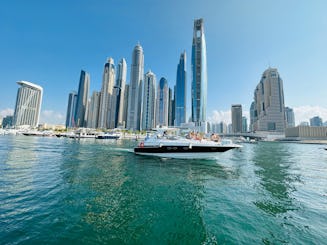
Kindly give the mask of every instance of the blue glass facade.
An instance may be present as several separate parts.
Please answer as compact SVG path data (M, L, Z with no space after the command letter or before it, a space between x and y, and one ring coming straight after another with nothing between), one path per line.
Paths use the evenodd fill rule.
M206 46L204 32L204 28L203 19L198 19L194 21L194 30L192 48L192 88L191 92L192 98L192 120L196 125L200 125L201 123L206 121L206 116L207 94L207 73L206 50Z
M86 127L86 114L85 116L87 104L88 99L90 82L90 78L89 74L82 70L81 73L80 77L79 86L77 97L76 108L75 115L74 120L75 118L75 126L78 127Z
M74 116L76 109L77 96L76 92L71 92L69 95L67 110L66 119L66 128L76 127L75 126L75 121Z
M185 51L181 54L179 63L177 69L176 85L175 94L175 126L180 126L181 124L186 122L186 94L187 88L186 59L186 55Z

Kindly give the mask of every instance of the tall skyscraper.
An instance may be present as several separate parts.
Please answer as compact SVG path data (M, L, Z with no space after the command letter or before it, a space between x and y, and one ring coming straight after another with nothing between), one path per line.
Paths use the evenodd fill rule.
M158 87L157 93L156 112L156 126L160 125L161 126L168 126L168 109L169 103L168 105L169 99L169 93L168 82L167 81L163 76L160 80Z
M283 82L277 70L273 68L268 68L263 74L261 79L254 92L254 103L255 111L254 109L255 120L253 124L253 131L265 131L284 132L286 123L285 114L284 94L283 89Z
M285 108L286 122L286 127L295 127L295 119L294 112L292 108L287 107Z
M101 94L100 92L94 91L92 94L88 109L88 114L87 127L90 128L98 128L99 111Z
M124 99L123 116L123 122L122 127L126 128L127 122L128 105L129 93L129 84L126 84L125 86L124 95Z
M101 93L100 100L99 117L98 124L98 128L103 128L103 129L111 127L110 126L110 122L109 122L111 111L111 102L113 91L114 84L115 80L115 70L114 61L110 56L104 66L104 70L103 75Z
M249 129L252 133L254 130L254 123L257 119L257 110L255 109L256 105L254 101L251 103L250 110L250 127Z
M113 97L111 105L112 109L111 111L112 111L110 119L110 128L115 128L118 126L122 126L123 124L124 101L124 94L125 90L126 78L127 67L125 59L121 59L117 66L116 83L113 90Z
M174 126L175 116L175 101L174 96L175 98L174 91L174 90L170 88L169 87L168 102L168 126Z
M238 104L234 104L236 105L232 105L231 109L232 121L232 132L235 133L241 133L242 131L242 105Z
M76 107L75 116L74 116L76 127L86 127L86 119L87 115L86 114L88 99L89 93L90 79L90 75L84 71L82 69L80 77L79 86L77 97Z
M186 63L186 53L185 51L181 54L179 63L177 69L176 85L175 94L175 126L180 126L181 124L186 122L186 94L187 84Z
M131 73L129 92L128 106L128 110L127 117L128 115L127 126L128 129L136 130L140 130L140 125L142 109L141 107L142 103L142 82L144 71L144 61L143 48L138 43L134 48L132 56Z
M14 115L14 123L13 121L14 126L28 125L34 127L38 126L39 122L43 92L43 88L38 85L25 81L18 81L17 84L21 86L18 90L16 100Z
M73 92L69 93L68 103L66 117L66 128L70 128L75 127L75 120L74 118L76 109L77 97L77 93L75 91L71 91Z
M149 71L145 74L144 81L144 90L143 95L144 93L143 101L142 122L142 130L147 130L151 129L155 127L155 112L156 106L155 108L156 98L156 77L154 73L150 71Z
M242 132L244 133L248 132L248 125L247 118L244 116L242 116Z
M203 19L198 19L194 21L193 39L192 48L192 92L191 90L192 98L192 120L196 126L201 126L206 120L207 92L207 68L206 49L206 45L204 31L204 24Z

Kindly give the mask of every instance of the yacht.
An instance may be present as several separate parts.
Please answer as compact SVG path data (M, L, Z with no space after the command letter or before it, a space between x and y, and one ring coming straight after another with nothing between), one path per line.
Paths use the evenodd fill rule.
M102 134L98 134L96 137L96 139L119 139L121 137L120 133L104 133Z
M156 156L166 158L196 159L205 159L216 158L218 152L224 152L233 149L242 147L241 145L235 144L230 140L225 139L217 141L217 140L214 141L209 139L195 138L189 138L173 135L170 136L165 133L158 132L152 136L147 136L138 146L134 148L134 153L140 155Z

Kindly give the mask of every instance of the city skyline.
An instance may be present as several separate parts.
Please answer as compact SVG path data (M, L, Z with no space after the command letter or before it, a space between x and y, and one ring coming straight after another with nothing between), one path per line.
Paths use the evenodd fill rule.
M168 21L164 16L171 10L171 2L163 3L146 3L151 13L156 13L151 23L135 13L142 8L142 4L131 3L127 4L113 2L107 3L97 1L91 5L82 0L77 7L71 3L43 3L18 4L14 1L1 5L0 25L3 39L0 46L3 57L0 63L3 74L1 84L5 85L1 92L0 111L2 115L13 112L17 87L16 81L23 80L33 81L45 88L41 116L41 123L50 120L64 124L67 105L67 94L77 86L80 69L86 70L91 76L90 92L97 90L101 85L103 61L108 57L113 57L116 61L125 56L128 69L131 63L131 50L139 40L144 50L145 59L144 70L152 69L159 77L166 77L171 88L176 83L176 62L183 49L191 57L192 24L195 19L201 18L205 20L208 66L208 96L207 119L213 121L223 120L230 123L230 104L241 104L247 117L253 94L253 89L259 81L262 71L270 66L278 69L283 78L285 95L285 105L294 109L296 124L303 120L307 121L317 115L327 120L326 101L323 94L326 89L324 70L327 65L325 43L327 39L326 28L327 19L323 10L327 6L325 2L308 3L300 1L289 1L285 3L281 1L268 2L252 1L248 4L238 1L223 3L211 1L199 6L194 0L175 4L176 17L173 13ZM122 22L119 26L108 28L103 26L122 16L128 16L128 20ZM191 61L187 60L187 80L191 81ZM190 81L187 87L187 105L190 105ZM29 18L23 18L25 10L31 13ZM85 33L87 29L88 37L83 39L81 35ZM104 5L109 5L111 10L106 12ZM88 17L88 21L83 19L83 11ZM181 11L187 2L187 11ZM19 59L23 65L16 66ZM191 114L188 107L187 119ZM130 84L130 76L125 83ZM60 13L61 18L55 18ZM139 25L143 28L133 28Z

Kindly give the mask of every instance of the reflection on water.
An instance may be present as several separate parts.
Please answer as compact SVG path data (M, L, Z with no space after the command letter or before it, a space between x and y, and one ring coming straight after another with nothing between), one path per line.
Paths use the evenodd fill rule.
M289 159L292 157L287 144L283 144L270 142L262 142L260 148L253 154L253 161L256 167L255 173L260 180L260 185L270 194L265 196L264 200L259 200L255 202L255 205L267 213L275 215L280 213L284 213L288 211L296 208L293 204L290 195L291 192L295 191L294 182L299 177L291 173L292 163Z

